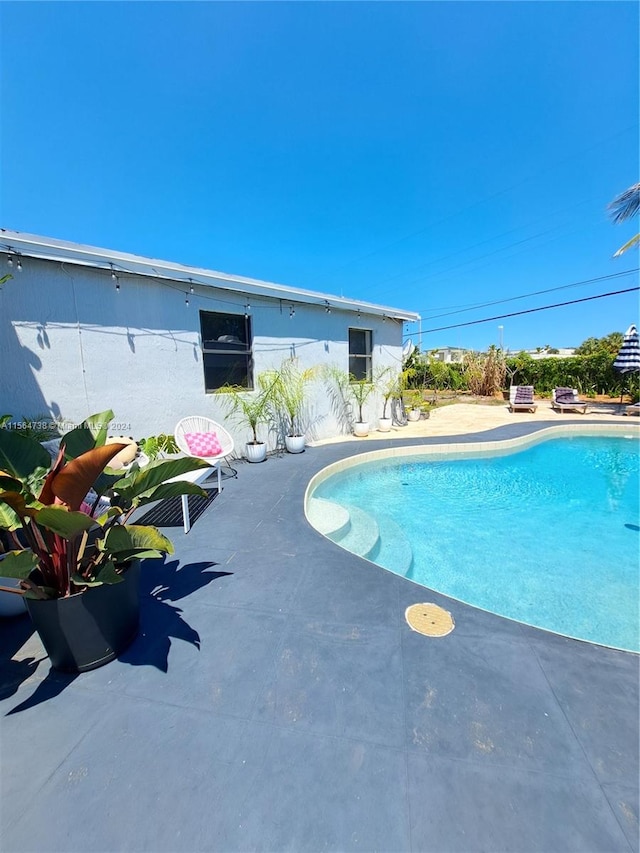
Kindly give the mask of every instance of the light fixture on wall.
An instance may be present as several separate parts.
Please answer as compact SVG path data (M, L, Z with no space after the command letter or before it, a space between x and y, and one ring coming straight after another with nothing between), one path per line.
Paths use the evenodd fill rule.
M329 302L327 301L329 300L325 300L325 312L329 314L331 313L331 307Z
M189 292L193 295L194 291L193 282L191 278L189 278L190 288Z
M382 318L383 322L384 323L385 323L387 318L386 319L386 315L383 314Z
M361 319L361 312L359 308L358 310L357 315L357 319L359 323Z
M186 307L189 307L189 294L185 292L185 303Z
M114 273L113 272L112 278L114 279L115 283L115 289L118 294L120 291L120 284L118 276Z
M109 265L111 269L111 277L114 282L117 281L117 277L116 272L115 272L113 263L110 263Z
M251 307L249 303L246 303L244 307L244 314L245 318L248 318Z
M295 309L293 305L291 305L289 311L289 316L291 320L295 315Z
M16 268L18 272L22 272L22 264L21 257L17 256L16 264Z
M9 246L9 253L7 257L7 266L11 268L13 267L14 263L12 255L12 250Z

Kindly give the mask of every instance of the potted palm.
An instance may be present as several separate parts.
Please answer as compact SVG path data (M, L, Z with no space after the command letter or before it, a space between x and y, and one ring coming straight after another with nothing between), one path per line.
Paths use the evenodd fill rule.
M126 445L119 443L106 444L108 426L114 414L108 410L89 419L62 437L55 461L33 437L6 430L0 430L0 529L10 545L2 560L2 575L20 580L20 588L3 587L3 591L23 595L30 616L55 669L74 672L90 670L113 659L125 649L137 634L140 560L174 552L172 542L154 527L127 523L132 513L141 505L182 494L205 494L201 488L185 481L167 482L172 478L207 465L203 460L189 458L152 462L142 470L136 462L123 474L109 469L109 463Z
M294 359L286 359L278 370L270 370L260 375L261 382L263 387L273 386L271 401L274 414L279 421L284 423L284 440L287 451L291 453L302 453L305 448L305 436L300 422L306 399L306 389L309 382L313 379L316 372L314 368L300 369Z
M375 384L379 390L382 398L383 404L382 416L378 419L378 427L379 431L386 432L390 431L393 421L393 419L387 415L389 403L394 394L398 393L399 384L397 375L393 372L391 368L387 367L381 369L377 374L375 380Z
M356 402L358 410L358 419L353 425L353 433L358 437L364 437L368 435L369 429L369 422L364 420L363 411L364 405L374 390L374 385L366 379L356 379L352 376L350 376L349 390Z
M222 405L236 422L244 425L251 431L252 439L245 443L245 458L253 464L266 460L267 448L266 442L258 439L258 427L269 422L277 381L275 377L258 376L257 390L251 391L237 386L227 385L218 390L219 399Z
M407 411L407 417L409 421L417 421L421 419L423 402L422 393L420 390L413 390L409 391L406 391L403 396L405 400Z

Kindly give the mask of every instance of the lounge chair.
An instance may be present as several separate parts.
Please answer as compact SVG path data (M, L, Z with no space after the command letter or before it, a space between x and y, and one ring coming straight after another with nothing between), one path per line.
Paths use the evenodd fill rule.
M537 408L537 404L535 403L533 398L534 390L533 386L510 386L509 408L511 412L521 410L525 410L535 412Z
M179 421L174 432L175 441L179 448L185 455L203 459L213 468L217 470L217 485L218 493L222 491L221 480L221 462L234 451L234 442L232 437L222 425L208 418L200 416L190 416ZM186 480L200 484L211 475L211 471L207 469L193 471L172 479L179 480ZM181 495L184 529L186 534L190 528L190 522L187 495Z
M626 406L626 415L631 415L636 414L640 415L640 402Z
M551 408L560 412L569 411L580 411L582 414L586 414L587 404L579 399L577 389L573 389L565 387L553 388Z

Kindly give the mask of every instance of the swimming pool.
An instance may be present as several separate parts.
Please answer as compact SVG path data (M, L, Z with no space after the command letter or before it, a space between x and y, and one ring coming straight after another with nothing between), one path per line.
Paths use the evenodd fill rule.
M321 479L312 490L313 498L331 502L354 514L362 528L375 526L407 539L413 558L396 567L393 556L378 560L385 542L359 553L430 588L483 609L561 634L629 651L640 651L638 437L577 436L545 439L517 452L489 455L486 449L446 458L442 450L436 459L413 455L366 461Z

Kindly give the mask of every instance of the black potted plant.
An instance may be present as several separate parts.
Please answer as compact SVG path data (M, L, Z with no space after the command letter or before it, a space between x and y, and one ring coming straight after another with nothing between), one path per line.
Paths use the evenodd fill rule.
M62 437L55 461L36 439L10 430L0 430L0 529L10 545L2 560L2 576L20 579L20 589L2 588L6 592L24 595L27 608L54 668L66 671L85 671L106 663L123 651L136 635L138 624L138 581L141 559L160 557L173 552L172 542L154 527L127 523L133 511L143 504L183 494L205 494L200 487L186 481L167 481L208 464L192 457L151 462L142 469L134 462L125 473L108 470L110 460L125 448L121 443L106 444L108 426L114 415L109 411L93 416Z

